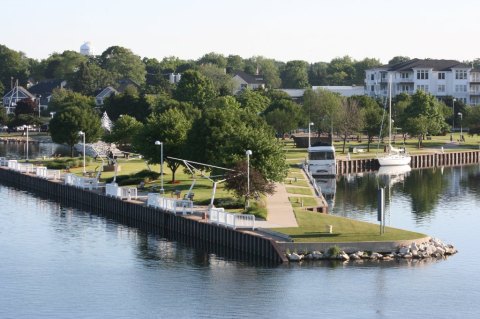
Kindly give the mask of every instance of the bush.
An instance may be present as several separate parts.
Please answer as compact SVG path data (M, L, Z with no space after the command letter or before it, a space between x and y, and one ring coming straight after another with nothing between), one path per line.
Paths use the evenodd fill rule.
M327 249L327 255L331 257L337 256L341 251L341 249L336 245L333 246Z
M265 205L263 203L253 202L249 208L247 209L247 213L250 214L252 214L257 218L261 219L266 220L267 216L267 209Z
M143 178L135 177L129 177L131 178L121 180L119 182L117 178L117 182L119 186L131 185L135 185L141 184L139 183L145 180Z

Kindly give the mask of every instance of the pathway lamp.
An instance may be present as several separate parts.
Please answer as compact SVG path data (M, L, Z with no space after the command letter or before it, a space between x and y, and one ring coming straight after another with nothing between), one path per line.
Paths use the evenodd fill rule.
M245 154L246 154L247 158L247 196L246 205L247 209L249 207L250 189L250 168L249 159L252 154L252 152L251 150L247 150Z
M311 126L315 124L312 122L311 121L308 125L308 147L312 146L311 145Z
M160 168L161 180L161 186L160 193L163 194L164 194L164 189L163 172L163 142L161 142L157 140L156 142L155 140L155 145L160 145L161 151L161 164Z
M452 109L453 113L452 124L452 129L451 133L450 140L453 141L453 135L455 128L454 122L455 114L454 103L455 105L456 100L454 97L452 100Z
M463 114L460 112L458 112L458 114L460 117L461 128L460 141L464 140L463 139Z
M83 173L85 176L86 172L86 166L85 155L86 157L85 152L85 132L81 131L80 132L79 130L78 135L83 137Z

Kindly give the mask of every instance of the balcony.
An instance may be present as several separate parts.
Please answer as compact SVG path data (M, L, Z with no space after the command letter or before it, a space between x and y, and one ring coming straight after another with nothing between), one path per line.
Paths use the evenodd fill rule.
M469 95L480 95L480 90L471 90L467 93L469 93Z
M470 76L469 78L469 82L472 83L480 83L480 76Z

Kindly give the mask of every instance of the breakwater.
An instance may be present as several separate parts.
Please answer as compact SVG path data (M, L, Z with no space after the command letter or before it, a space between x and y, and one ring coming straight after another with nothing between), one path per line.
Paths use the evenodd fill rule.
M410 166L413 168L427 168L445 166L455 166L460 165L480 163L480 151L458 151L454 152L443 152L411 155L412 160ZM377 158L366 158L364 159L341 159L337 160L337 174L359 173L376 170L380 167Z
M262 263L280 263L286 261L285 257L274 240L253 231L233 229L209 223L200 216L192 215L183 216L170 213L154 207L148 207L140 202L122 200L104 195L102 191L80 189L57 181L51 181L28 174L14 171L4 168L0 168L0 181L5 184L36 193L47 198L66 203L71 206L86 209L108 215L109 217L119 221L125 220L146 227L153 227L165 234L169 234L174 238L181 238L186 241L202 242L201 246L214 247L214 251L229 251L231 255Z

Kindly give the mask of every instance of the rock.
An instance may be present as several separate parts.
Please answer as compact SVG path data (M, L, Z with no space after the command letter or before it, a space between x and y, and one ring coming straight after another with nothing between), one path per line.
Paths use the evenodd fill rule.
M403 255L403 258L409 259L413 258L413 255L411 253L407 253Z
M376 252L372 252L371 256L369 257L372 259L379 259L383 258L383 255L380 254Z
M294 252L295 253L287 254L287 259L288 257L289 261L297 261L297 262L302 260L303 259L303 255L300 255Z
M410 250L412 251L416 250L414 251L418 251L419 248L418 247L416 243L414 241L410 246Z
M403 246L402 248L401 246L398 252L401 254L408 254L410 252L410 248L408 247Z
M314 260L319 260L324 258L324 254L322 254L322 253L318 251L313 251L315 252L311 252L313 253L311 254Z
M337 259L344 261L346 261L350 260L350 257L343 251L341 252L337 255Z
M357 253L353 253L349 255L350 259L355 260L360 260L361 258Z
M304 259L309 260L313 260L313 256L310 252L310 254L305 255Z
M445 249L444 249L441 247L437 247L435 253L437 254L444 255L445 253Z

